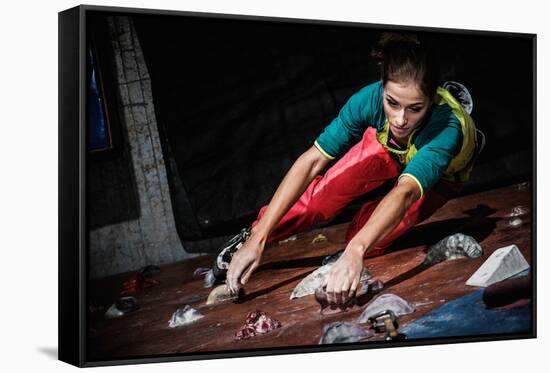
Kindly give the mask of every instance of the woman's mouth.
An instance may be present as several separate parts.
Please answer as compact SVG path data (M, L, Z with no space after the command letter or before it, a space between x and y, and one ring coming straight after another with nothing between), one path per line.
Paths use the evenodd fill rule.
M408 133L408 128L406 127L400 127L392 126L392 132L393 132L397 135L404 135Z

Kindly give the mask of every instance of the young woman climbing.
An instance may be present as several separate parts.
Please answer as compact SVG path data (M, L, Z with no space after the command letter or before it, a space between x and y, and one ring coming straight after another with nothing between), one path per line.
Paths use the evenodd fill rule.
M229 292L234 293L245 284L258 266L266 245L305 230L320 222L328 221L342 211L349 203L391 180L395 182L392 188L383 198L366 202L351 221L346 236L346 245L342 255L333 266L326 281L328 302L334 305L344 304L353 296L359 283L364 258L381 255L393 241L414 226L429 217L458 192L469 176L476 151L474 121L457 100L446 90L438 86L438 67L428 50L414 35L384 35L381 40L382 75L380 80L366 86L351 96L338 114L314 142L294 163L278 187L269 204L261 209L251 228L245 229L219 250L214 263L214 275L218 279L225 277ZM332 159L337 161L324 174L320 175Z

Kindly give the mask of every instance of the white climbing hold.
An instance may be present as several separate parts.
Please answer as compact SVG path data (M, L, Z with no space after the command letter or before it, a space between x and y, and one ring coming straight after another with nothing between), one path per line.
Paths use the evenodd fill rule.
M486 287L492 284L506 279L522 272L530 267L526 260L516 245L510 245L496 250L468 280L465 285L473 286Z

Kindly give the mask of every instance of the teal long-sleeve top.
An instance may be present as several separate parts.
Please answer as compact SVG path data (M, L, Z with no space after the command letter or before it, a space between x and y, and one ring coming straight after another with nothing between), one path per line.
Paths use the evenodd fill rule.
M339 113L317 138L314 144L328 159L337 159L362 138L364 132L369 126L377 130L377 139L404 167L401 176L408 175L418 183L422 195L431 188L442 178L447 180L465 182L469 177L475 152L475 124L470 116L453 96L445 88L438 87L434 102L422 122L411 134L406 148L398 149L390 144L389 127L383 108L383 87L381 80L364 87L354 94L341 109Z

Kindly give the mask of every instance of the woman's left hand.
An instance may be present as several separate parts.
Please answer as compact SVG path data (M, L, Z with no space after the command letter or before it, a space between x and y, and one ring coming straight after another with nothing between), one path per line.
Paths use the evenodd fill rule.
M358 286L363 267L363 255L362 251L348 247L333 266L325 282L327 295L328 304L341 306L345 305L350 299L354 297Z

